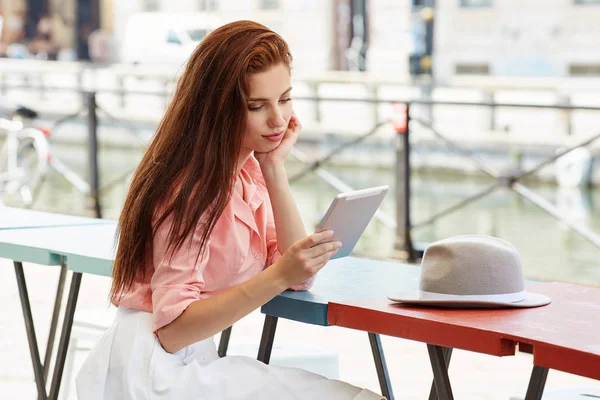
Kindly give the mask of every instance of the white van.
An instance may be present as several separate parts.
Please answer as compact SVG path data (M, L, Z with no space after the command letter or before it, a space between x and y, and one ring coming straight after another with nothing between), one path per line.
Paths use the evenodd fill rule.
M132 15L127 21L121 53L121 62L139 64L181 64L185 63L199 42L210 32L221 25L217 17L213 15L202 13L178 13L145 12Z

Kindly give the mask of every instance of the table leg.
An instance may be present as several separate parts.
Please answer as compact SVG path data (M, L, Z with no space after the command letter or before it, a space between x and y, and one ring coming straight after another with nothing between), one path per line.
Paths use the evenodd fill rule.
M447 369L449 365L452 352L453 349L448 347L443 347L443 354L446 367ZM435 385L435 381L433 382L432 383L430 393L429 400L436 400L438 399L437 390Z
M430 360L432 367L437 394L440 400L453 400L453 396L448 374L448 372L444 356L444 349L440 346L427 344Z
M543 393L549 369L537 366L534 365L531 375L527 391L526 393L525 400L541 400Z
M52 315L50 328L44 361L43 366L43 372L44 380L46 381L48 374L56 334L57 326L60 310L64 289L67 272L67 268L63 258L61 262L61 268L57 288L53 313Z
M269 364L277 324L278 318L270 315L266 315L258 353L257 359L265 364Z
M38 398L43 400L47 399L43 369L40 359L40 357L35 330L27 288L24 274L22 262L14 261L15 272L18 286L27 335L30 350L34 373L38 394Z
M71 283L63 322L61 335L58 348L50 393L49 398L53 400L57 400L58 398L67 352L69 343L73 320L78 298L82 275L81 273L75 272L72 275Z
M227 353L228 346L231 334L232 328L232 326L231 326L223 330L221 334L220 341L218 349L218 353L219 357L225 357Z
M389 400L393 400L394 398L393 392L390 380L386 362L382 346L381 340L379 335L374 333L369 332L368 335L374 359L375 365L382 394L384 396Z

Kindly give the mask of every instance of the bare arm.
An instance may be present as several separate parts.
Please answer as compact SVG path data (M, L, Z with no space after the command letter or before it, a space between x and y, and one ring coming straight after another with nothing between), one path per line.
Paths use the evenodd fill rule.
M298 209L289 186L286 172L283 164L278 164L263 169L263 173L269 194L272 206L277 235L277 241L279 252L282 254L295 242L307 236L305 228Z
M245 282L211 298L200 300L191 303L183 313L171 323L159 329L157 335L164 349L168 352L173 353L191 344L208 338L222 331L267 302L287 288L287 284L276 268L269 268Z
M267 302L289 287L309 279L325 265L330 258L342 244L338 242L329 242L332 232L328 230L308 236L292 244L289 248L276 263L245 282L222 293L207 299L198 300L190 304L184 312L172 322L157 330L157 335L162 346L167 352L174 353L191 344L208 338L225 329Z

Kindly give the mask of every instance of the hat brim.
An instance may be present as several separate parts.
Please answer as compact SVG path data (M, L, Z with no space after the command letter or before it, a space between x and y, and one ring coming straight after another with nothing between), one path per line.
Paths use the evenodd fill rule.
M526 308L543 306L549 304L551 301L550 297L538 293L526 292L524 300L514 302L504 302L469 299L462 300L460 299L439 299L431 298L425 299L421 298L419 291L412 291L393 294L387 297L393 302L401 304L423 306L453 308Z

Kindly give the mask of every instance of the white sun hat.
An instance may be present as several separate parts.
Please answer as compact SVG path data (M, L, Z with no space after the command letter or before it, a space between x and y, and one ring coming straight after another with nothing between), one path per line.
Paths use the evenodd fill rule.
M392 294L388 297L391 301L415 305L424 305L442 307L468 308L535 307L549 304L552 300L544 295L525 291L522 263L515 247L506 241L495 237L480 235L467 235L451 237L431 244L426 248L422 261L419 291Z

